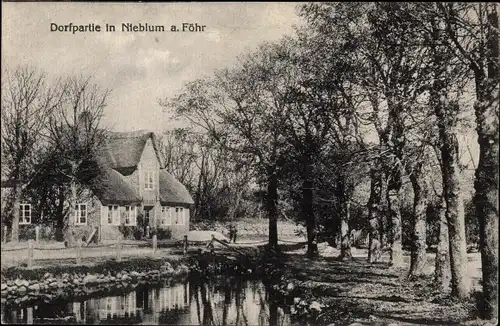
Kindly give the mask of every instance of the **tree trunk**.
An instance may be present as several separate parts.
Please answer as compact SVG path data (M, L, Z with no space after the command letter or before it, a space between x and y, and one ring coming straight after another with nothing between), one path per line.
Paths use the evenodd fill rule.
M387 187L387 193L388 209L391 229L390 236L390 242L391 246L390 255L390 262L393 267L402 267L404 262L403 260L402 239L402 232L401 211L400 206L402 183L402 169L400 160L396 159L394 163L394 167L390 173L390 176Z
M400 207L402 183L404 158L405 137L404 133L405 127L402 115L405 109L402 103L391 95L388 99L389 116L388 119L388 126L390 126L391 134L389 145L394 153L394 160L391 162L392 166L388 175L390 176L387 189L387 195L389 210L389 214L391 225L391 249L390 253L391 265L395 267L402 267L403 263L401 211Z
M435 260L435 281L439 289L443 292L448 292L449 290L451 278L450 262L449 247L448 224L446 214L447 210L446 206L446 202L443 194L441 201L441 206L439 210L438 238L438 242Z
M277 189L278 183L276 171L276 166L269 166L267 170L268 178L267 192L266 205L269 221L269 246L272 248L277 248L278 244L277 214L277 209L276 205L277 201Z
M302 183L302 192L301 211L302 217L306 222L308 246L307 247L307 256L312 257L317 256L318 252L317 246L316 231L316 227L315 218L313 210L313 193L311 175L311 165L307 162L303 164Z
M340 260L350 260L353 258L352 256L349 225L350 213L350 204L349 199L344 199L344 201L341 205L341 251Z
M499 103L498 68L500 56L499 49L498 14L494 4L488 16L488 22L491 26L488 36L487 51L489 55L487 59L488 64L486 77L483 71L476 71L476 86L477 100L474 107L476 116L479 148L479 162L476 170L474 203L480 226L480 242L482 266L483 292L485 303L485 317L490 318L498 318L498 218L498 206L499 164L498 160L499 150L499 132L498 127Z
M425 175L422 175L422 163L419 163L412 172L410 176L414 194L414 205L413 209L414 213L412 246L410 268L409 277L418 277L424 275L424 270L426 263L426 222L427 200L427 192L428 190L426 182Z
M402 228L400 206L401 187L390 187L389 185L387 194L389 206L389 211L391 222L391 244L390 259L392 267L403 267L402 235Z
M371 187L370 196L368 204L369 212L369 242L368 261L371 263L377 262L382 253L380 227L382 215L381 209L382 189L382 181L381 172L375 169L371 170Z
M202 219L201 201L202 191L202 182L205 164L205 157L206 156L202 155L202 160L201 164L200 173L198 177L197 190L195 194L195 212L194 217L195 215L195 221L198 221Z
M447 213L449 233L452 282L452 294L460 298L467 298L470 291L470 281L467 272L467 258L466 245L465 224L464 205L460 188L460 173L458 151L458 142L455 136L445 142L441 148L444 172L444 178L445 198L447 205Z
M62 185L58 187L58 196L57 217L56 224L55 237L56 241L64 241L64 233L63 233L65 222L64 204L65 200L64 185L63 187Z
M65 216L65 220L63 232L64 233L65 241L67 247L72 247L76 245L76 239L75 239L73 227L75 223L76 213L77 191L76 179L75 181L73 178L70 185L71 189L70 208L67 215ZM74 175L77 173L73 174Z
M470 291L470 282L467 272L467 258L465 229L464 206L460 186L460 174L456 125L459 108L458 103L451 103L448 99L448 81L445 74L449 73L448 69L442 69L446 64L447 50L439 47L440 41L440 30L437 26L435 21L431 21L433 28L433 60L435 76L430 94L430 104L433 106L438 123L439 135L439 141L443 179L443 192L446 205L446 216L448 224L450 265L452 280L452 295L461 298L467 298Z
M345 176L340 175L337 182L336 189L336 196L338 200L340 212L340 227L341 241L340 243L341 253L339 258L342 260L348 260L352 259L352 255L350 241L349 223L350 213L350 205L347 191L346 182Z
M479 220L480 228L480 242L482 265L483 287L483 291L486 303L486 315L490 318L498 318L498 312L498 226L498 186L499 182L498 171L498 157L499 153L498 144L498 128L495 136L484 134L478 137L483 139L480 148L480 157L478 166L476 171L475 190L475 195L474 199L475 203L476 214ZM496 124L498 127L498 116Z
M441 155L443 178L443 187L447 210L446 215L448 221L449 237L452 283L452 295L461 298L467 298L470 291L470 280L467 274L467 260L465 226L464 205L460 187L460 174L458 146L458 141L456 136L455 117L458 107L458 103L446 103L442 95L440 100L434 104L436 115L438 119L438 123L441 151Z
M14 196L12 211L12 215L11 236L11 241L14 242L18 242L19 240L19 232L20 212L20 208L22 197L22 186L20 182L16 181L14 184L14 190L13 188Z

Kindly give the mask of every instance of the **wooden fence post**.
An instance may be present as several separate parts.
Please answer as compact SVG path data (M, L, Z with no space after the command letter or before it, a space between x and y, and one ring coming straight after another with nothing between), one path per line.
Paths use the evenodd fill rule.
M81 264L82 252L82 241L83 240L79 239L77 240L76 263L77 265Z
M33 324L33 307L28 307L27 310L26 319L27 317L27 324Z
M31 238L28 242L28 261L27 266L28 268L32 268L33 266L34 246L34 244L32 239Z
M146 239L149 239L150 237L150 229L149 225L147 226L146 227Z
M39 243L40 229L41 228L37 225L35 228L35 239L36 243Z
M211 234L212 239L210 243L210 247L211 253L213 256L215 253L215 237L213 233L212 236Z
M4 226L4 235L3 242L6 243L7 243L7 238L8 232L7 234L8 230L7 226Z
M187 254L188 244L188 236L186 235L184 235L183 251L184 256L185 255Z
M121 239L118 239L118 242L116 244L116 260L117 262L121 262L121 252L122 246Z
M156 253L157 249L157 236L155 233L153 236L153 256Z

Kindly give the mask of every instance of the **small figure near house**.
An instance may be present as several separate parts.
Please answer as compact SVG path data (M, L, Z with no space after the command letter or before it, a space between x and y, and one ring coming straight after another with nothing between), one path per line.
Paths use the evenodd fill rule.
M229 237L230 242L236 243L237 231L237 230L236 226L234 222L231 222L229 226Z

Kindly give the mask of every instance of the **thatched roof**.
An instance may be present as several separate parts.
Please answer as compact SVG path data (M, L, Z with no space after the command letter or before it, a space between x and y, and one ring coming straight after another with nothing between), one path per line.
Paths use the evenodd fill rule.
M140 195L136 189L118 172L110 168L103 168L100 176L95 179L90 187L92 191L99 199L103 203L138 203L142 200Z
M107 132L104 148L101 154L101 159L104 161L105 165L117 170L122 171L133 169L137 166L140 160L146 144L149 139L151 139L159 162L161 163L154 133L141 130L142 131L128 132Z
M178 181L175 177L165 170L161 170L159 175L160 189L160 202L163 204L174 204L178 203L189 204L195 204L191 196L183 184Z

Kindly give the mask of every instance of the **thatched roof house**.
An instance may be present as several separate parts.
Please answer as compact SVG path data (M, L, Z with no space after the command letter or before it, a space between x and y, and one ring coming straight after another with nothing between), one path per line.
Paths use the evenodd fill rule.
M157 138L153 132L143 131L136 131L134 132L107 132L104 148L100 153L99 162L102 167L102 175L93 182L92 190L97 197L103 202L117 202L125 204L131 203L137 203L142 201L141 190L137 183L132 182L130 176L136 172L143 158L143 154L149 141L152 146L158 164L159 188L159 199L161 203L166 205L173 204L194 204L193 199L183 184L182 184L172 175L164 169L159 152Z

